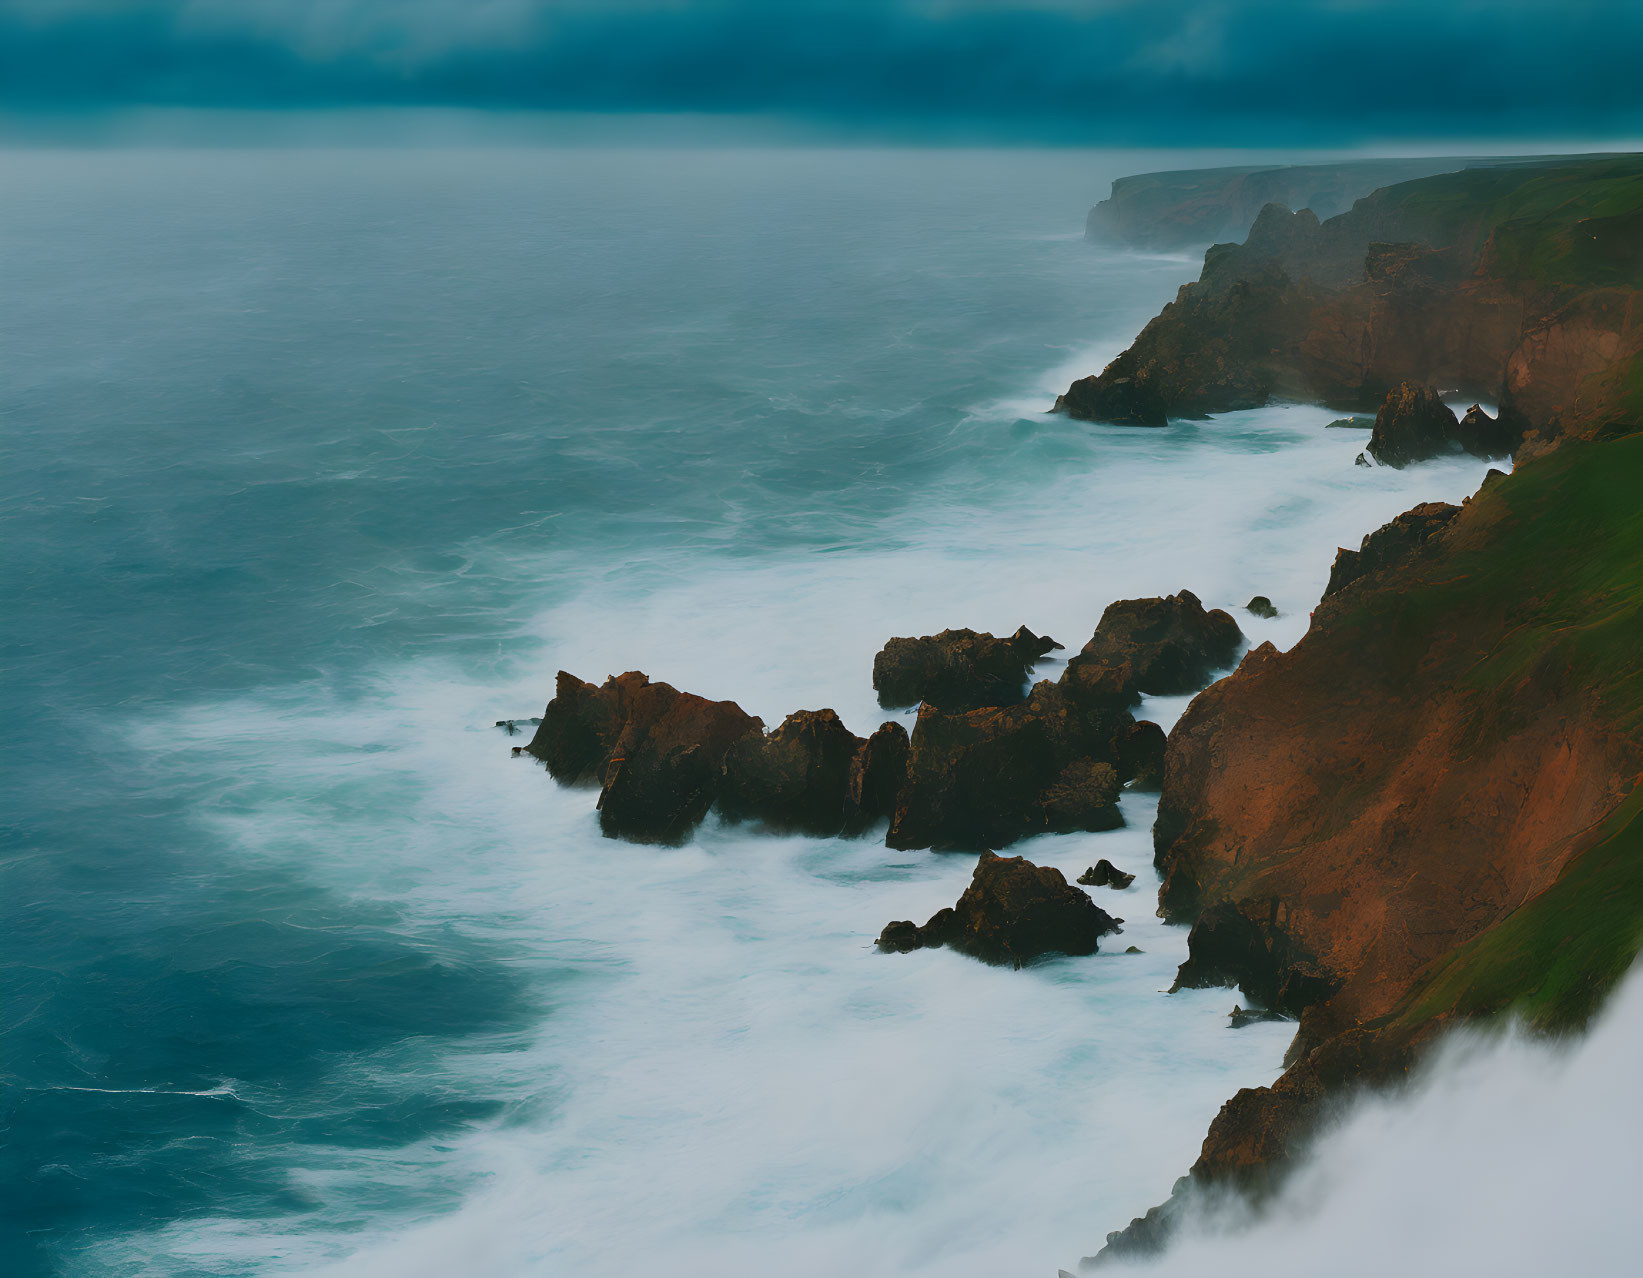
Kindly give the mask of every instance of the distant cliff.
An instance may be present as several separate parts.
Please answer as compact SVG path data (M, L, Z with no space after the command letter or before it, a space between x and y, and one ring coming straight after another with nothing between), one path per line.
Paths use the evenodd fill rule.
M1103 373L1074 383L1056 405L1074 417L1142 424L1258 406L1273 398L1293 398L1353 409L1374 408L1397 383L1410 379L1479 397L1513 402L1544 435L1638 409L1643 390L1638 361L1643 342L1635 303L1643 283L1643 157L1630 156L1468 170L1385 187L1328 221L1272 204L1262 209L1245 243L1212 247L1198 282L1186 286Z
M1291 209L1309 208L1322 220L1348 210L1356 200L1383 186L1468 167L1531 162L1512 158L1486 157L1429 157L1348 161L1330 164L1232 167L1140 174L1115 180L1108 198L1089 210L1085 233L1087 239L1111 241L1147 249L1167 251L1244 238L1262 207L1273 202Z

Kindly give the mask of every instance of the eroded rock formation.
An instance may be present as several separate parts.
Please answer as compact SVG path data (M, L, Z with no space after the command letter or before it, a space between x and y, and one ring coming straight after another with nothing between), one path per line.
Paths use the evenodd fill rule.
M1432 540L1459 514L1460 508L1451 504L1434 502L1419 505L1365 536L1358 551L1339 548L1324 595L1326 599L1359 580L1407 563L1431 547Z
M1130 694L1175 695L1197 691L1214 671L1229 667L1245 638L1234 619L1222 609L1207 610L1193 593L1185 590L1168 597L1116 601L1106 609L1093 636L1069 663L1069 671L1093 667L1127 671L1126 688Z
M721 812L730 820L758 820L773 828L822 835L837 835L845 826L853 765L868 743L848 731L832 709L795 712L768 736L747 734L734 742L724 756L718 802Z
M1025 698L1028 678L1035 662L1062 645L1023 626L1006 639L967 629L950 629L933 636L892 638L874 658L873 683L881 705L894 708L926 702L954 712L1019 703Z
M1021 857L1004 858L983 850L971 882L955 906L938 911L922 928L907 920L886 925L876 944L886 952L905 952L924 947L947 946L992 964L1021 964L1046 953L1085 955L1097 952L1099 937L1118 931L1120 922L1095 905L1086 893L1067 883L1058 869L1033 864Z
M543 761L555 778L568 783L595 782L601 786L598 808L602 833L636 842L677 843L686 838L720 794L724 758L739 741L762 734L763 723L731 702L711 701L633 672L610 678L599 688L560 671L554 696L527 751Z
M1023 704L950 714L929 703L921 708L912 738L906 774L886 841L897 848L975 849L1004 846L1030 834L1058 831L1110 829L1123 823L1116 804L1122 778L1116 769L1135 724L1120 689L1069 683L1064 675L1062 683L1039 682Z
M1216 1118L1190 1176L1195 1182L1263 1189L1311 1135L1325 1103L1346 1087L1401 1079L1422 1046L1453 1020L1514 1007L1538 1025L1579 1025L1631 961L1643 932L1643 677L1635 657L1636 618L1643 615L1643 528L1633 516L1635 483L1643 476L1643 433L1620 433L1591 443L1575 439L1488 482L1464 507L1417 508L1365 540L1373 565L1324 598L1307 635L1288 653L1264 645L1193 702L1170 737L1155 840L1163 916L1194 924L1179 985L1236 984L1257 1004L1301 1017L1286 1071L1272 1086L1241 1090ZM1114 1237L1114 1255L1151 1244L1169 1224L1168 1204Z
M1081 885L1113 888L1119 890L1127 889L1134 881L1135 875L1118 870L1109 860L1103 858L1079 876L1077 882Z

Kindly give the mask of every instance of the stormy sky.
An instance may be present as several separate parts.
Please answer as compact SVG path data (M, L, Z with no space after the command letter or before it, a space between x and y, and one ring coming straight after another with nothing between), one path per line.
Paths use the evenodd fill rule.
M775 115L858 130L932 131L1111 142L1362 140L1377 137L1629 137L1643 131L1643 5L1634 0L1480 0L1377 3L1369 0L894 0L0 0L0 105L12 113L134 106L239 107L417 106Z

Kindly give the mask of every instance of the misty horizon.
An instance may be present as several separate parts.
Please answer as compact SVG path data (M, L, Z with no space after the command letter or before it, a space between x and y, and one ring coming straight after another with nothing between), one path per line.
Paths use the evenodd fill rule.
M1634 52L1643 42L1643 9L1620 3L1321 6L1280 2L1144 4L839 2L771 8L745 0L683 5L637 0L614 4L515 2L474 6L439 0L410 5L360 2L184 3L179 0L17 0L0 14L0 106L12 116L162 107L259 109L462 108L784 120L790 128L850 137L1128 145L1355 146L1393 139L1622 137L1643 132L1643 83L1633 74Z

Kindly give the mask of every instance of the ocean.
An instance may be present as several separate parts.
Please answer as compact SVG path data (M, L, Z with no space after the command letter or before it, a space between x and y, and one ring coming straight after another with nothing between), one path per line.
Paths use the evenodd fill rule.
M1053 1275L1170 1191L1226 1096L1276 1076L1292 1026L1227 1027L1236 990L1166 993L1186 937L1154 918L1150 795L1126 794L1122 831L1033 839L1012 850L1074 874L1103 855L1139 879L1101 904L1127 921L1097 956L995 970L946 950L882 956L871 945L882 925L954 903L975 860L708 823L684 848L637 847L600 838L589 791L561 789L493 724L541 713L560 667L592 680L633 668L764 717L830 705L863 736L885 718L870 688L871 657L890 635L1030 626L1076 651L1112 599L1188 590L1235 613L1250 642L1298 640L1340 547L1420 500L1460 500L1488 468L1463 457L1396 471L1352 465L1365 440L1321 409L1288 404L1150 431L1088 425L1047 414L1056 392L1115 354L1198 267L1197 255L1141 255L1083 242L1083 213L1117 174L1170 166L1121 152L493 146L489 147L13 149L0 154L0 537L3 1097L1 1270L72 1275ZM1264 622L1240 607L1268 594L1283 615ZM1168 727L1185 697L1143 707Z

